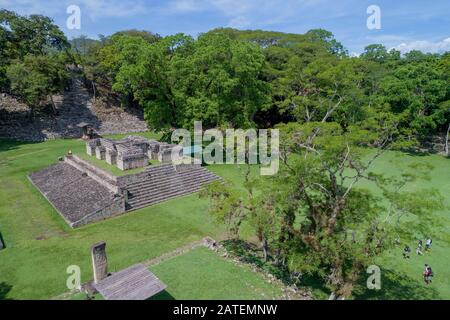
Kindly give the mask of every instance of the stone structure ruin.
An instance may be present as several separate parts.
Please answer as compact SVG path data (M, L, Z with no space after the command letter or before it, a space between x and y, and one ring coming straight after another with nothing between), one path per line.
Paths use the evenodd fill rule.
M138 168L146 167L150 159L157 160L160 162L175 162L183 159L183 149L181 146L159 142L155 140L147 139L140 136L129 136L121 140L114 140L102 138L93 139L86 142L86 151L88 155L94 156L100 160L105 160L108 164L117 166L120 170L128 170Z
M94 280L84 285L84 290L89 296L98 293L106 300L146 300L164 290L168 287L156 277L144 264L140 263L131 266L117 272L109 273L107 269L106 242L103 241L95 244L91 248L91 252Z
M94 244L91 248L91 254L93 271L94 279L94 283L98 283L102 280L106 278L108 275L107 267L106 244L105 242L101 242Z
M52 97L57 110L56 114L39 110L33 114L30 107L20 102L12 96L0 93L0 138L7 138L22 141L42 141L63 138L92 138L96 134L101 135L149 131L143 116L143 108L124 108L116 103L100 103L100 99L93 100L80 77L76 76L71 81L70 90Z
M203 186L220 178L199 164L193 163L169 162L183 157L183 148L177 145L172 145L140 137L130 136L124 139L115 141L101 138L90 140L86 142L87 153L118 167L123 170L144 167L141 172L120 176L116 176L102 169L70 152L64 157L59 157L59 162L41 170L30 174L29 179L32 183L53 206L60 215L73 229L81 226L182 196L199 191ZM149 159L155 159L163 163L149 165Z

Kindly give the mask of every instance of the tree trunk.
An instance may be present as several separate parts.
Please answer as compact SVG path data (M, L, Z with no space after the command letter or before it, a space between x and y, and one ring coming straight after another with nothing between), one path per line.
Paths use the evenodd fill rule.
M345 297L337 295L337 294L333 292L329 297L328 300L345 300Z
M91 83L92 82L93 93L94 103L96 102L96 90L94 81L92 79Z
M50 98L53 112L55 116L57 115L57 111L56 106L54 102L53 97L54 96L50 95Z
M449 125L446 136L445 148L446 156L449 157L450 155L449 150L450 152L449 148L449 144L450 132L450 122Z
M267 262L268 256L268 244L266 238L264 237L262 241L263 257L263 261L266 262Z

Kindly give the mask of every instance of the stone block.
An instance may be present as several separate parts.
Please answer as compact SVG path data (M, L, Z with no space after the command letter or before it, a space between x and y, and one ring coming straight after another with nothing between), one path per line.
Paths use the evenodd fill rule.
M88 155L93 156L95 155L95 151L96 147L88 144L86 144L86 151Z
M117 152L113 150L106 150L106 153L105 158L107 163L111 165L116 165L117 161Z
M102 280L108 276L107 265L106 247L106 243L104 242L100 242L96 244L94 244L91 248L91 253L94 281L95 283L99 283Z
M182 159L183 157L183 148L180 146L170 146L169 148L165 148L159 152L158 156L158 160L161 162L176 162Z
M96 147L95 151L96 155L96 158L100 160L105 160L105 156L106 152L105 148L101 146L97 146L99 147Z

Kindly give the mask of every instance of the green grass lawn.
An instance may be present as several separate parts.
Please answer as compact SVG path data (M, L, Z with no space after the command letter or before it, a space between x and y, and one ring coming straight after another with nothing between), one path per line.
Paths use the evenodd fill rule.
M220 240L224 232L222 228L212 221L207 212L208 200L200 199L196 194L177 199L74 230L68 227L59 215L27 179L27 174L41 169L55 162L70 150L74 153L84 153L84 142L79 140L54 140L41 143L22 143L0 140L0 231L7 247L0 252L0 299L47 299L66 292L66 270L69 265L80 265L82 274L82 282L93 278L90 263L90 246L96 242L103 240L107 242L107 251L110 270L117 271L130 265L155 257L208 235ZM228 168L238 173L237 167Z
M424 252L424 256L418 256L414 253L417 246L417 241L406 243L402 241L401 245L379 259L379 263L382 273L382 289L378 291L361 290L357 298L367 299L450 299L450 175L450 159L437 155L410 155L398 152L388 152L375 162L372 171L389 176L394 176L399 174L412 163L425 163L433 166L429 173L429 180L420 180L409 184L407 189L411 191L427 188L437 188L444 198L446 209L434 213L429 219L438 219L442 226L431 234L433 241L433 249L429 252ZM425 262L432 267L435 275L432 285L426 286L423 281L422 274ZM410 259L403 259L402 251L405 244L409 245L413 251ZM377 193L378 191L375 186L370 183L364 183L359 185Z
M70 265L77 265L81 267L83 282L92 278L89 249L92 244L102 240L106 241L110 271L117 271L128 266L157 256L208 235L219 240L225 231L213 221L207 212L208 202L194 194L74 230L70 229L51 206L26 178L28 173L42 169L55 162L70 150L76 154L84 153L84 142L79 140L55 140L42 143L22 143L0 140L0 232L8 248L0 252L0 299L47 299L66 292L66 268ZM408 262L401 259L401 247L380 259L385 287L379 293L361 292L359 298L402 298L409 297L450 299L450 254L450 227L449 210L435 214L446 225L445 229L433 235L434 247L432 252L421 258L413 256ZM250 275L244 277L240 288L238 278L232 277L237 271L225 261L211 257L200 250L179 257L152 268L169 286L168 292L176 298L195 298L199 297L224 298L242 297L260 299L263 291L269 298L271 290ZM436 166L431 173L431 180L412 187L433 186L440 189L449 206L450 182L450 160L439 156L411 156L399 153L389 153L377 161L375 169L392 174L397 174L400 167L412 161L425 161ZM232 165L215 165L208 168L231 181L238 187L242 184L244 168ZM204 271L205 277L201 278L200 271L183 272L184 262L192 269L196 269L195 255L201 255L205 265L219 266L229 278L215 279L213 270ZM436 274L433 286L427 287L421 283L421 271L426 260L433 268ZM208 288L209 281L233 283L233 296L226 289ZM180 280L181 275L187 274L197 277L199 283L191 279ZM247 283L255 286L255 296L247 288ZM146 136L154 137L153 133L145 133Z
M81 152L84 147L83 141L71 140L56 140L37 144L21 144L2 141L0 145L0 230L7 247L0 252L0 298L22 299L27 298L45 299L63 293L66 289L66 268L70 265L77 265L81 267L83 282L92 277L90 263L89 249L92 244L101 240L107 241L107 250L111 271L115 271L141 261L154 257L188 243L198 240L207 235L217 237L222 233L221 229L212 222L206 211L208 204L206 200L199 200L196 194L133 212L122 216L74 230L70 229L51 206L31 184L25 176L30 172L41 169L53 163L70 149L74 152Z
M168 286L167 290L155 299L161 298L165 299L169 298L178 299L212 299L216 300L227 299L278 299L281 295L281 287L270 284L259 275L253 272L245 266L239 266L211 251L206 248L198 248L185 254L176 257L150 268L151 271L163 282Z

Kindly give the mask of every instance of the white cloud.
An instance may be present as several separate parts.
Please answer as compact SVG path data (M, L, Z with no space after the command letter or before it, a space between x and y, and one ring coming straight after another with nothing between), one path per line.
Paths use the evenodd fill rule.
M148 10L148 6L146 7L143 1L139 0L130 0L126 1L116 0L79 0L83 11L92 18L101 17L121 17L132 16L140 14L145 14Z
M145 5L144 0L130 0L126 1L120 0L41 0L0 0L0 7L8 10L12 10L22 14L43 14L53 16L59 13L65 14L67 6L74 4L80 6L83 15L89 16L92 19L99 17L120 17L131 16L148 12L149 5Z
M250 25L257 27L260 25L268 25L283 22L287 19L296 17L306 9L313 5L322 4L325 0L173 0L167 3L164 10L166 14L171 14L195 12L211 12L218 13L228 20L228 26L239 28L245 27Z
M30 15L31 14L42 14L53 15L61 11L65 11L67 6L63 5L57 5L58 1L51 0L42 2L43 1L23 0L0 0L0 8L17 12L20 14Z
M243 29L251 25L251 22L246 18L241 16L231 19L232 20L228 23L227 27L238 29Z
M392 48L400 51L404 54L413 50L419 50L426 53L442 53L450 50L450 37L440 41L435 42L424 40L425 41L420 41L404 42Z
M164 10L167 13L188 13L202 11L206 9L205 4L203 1L195 0L176 0L178 1L174 1L170 2Z

